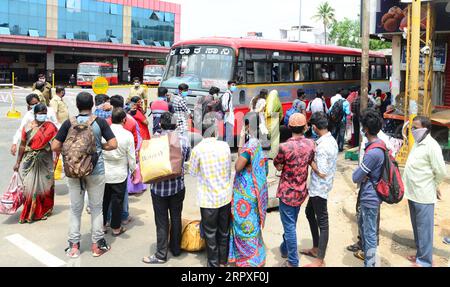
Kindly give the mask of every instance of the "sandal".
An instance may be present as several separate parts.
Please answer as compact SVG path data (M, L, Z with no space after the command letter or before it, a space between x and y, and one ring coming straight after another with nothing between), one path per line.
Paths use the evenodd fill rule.
M349 246L348 245L346 249L351 252L353 252L353 253L358 251L361 250L361 249L358 243L356 243L354 244Z
M130 215L127 219L122 221L122 225L126 225L133 221L134 218L131 216Z
M300 254L315 258L317 258L317 254L316 256L311 250L304 250L300 251Z
M142 260L143 263L150 264L163 264L167 262L167 260L163 260L159 259L154 255L148 257L144 257Z
M112 232L112 236L115 237L119 236L127 231L128 230L123 227L121 227L119 232L117 233L116 234L113 230Z

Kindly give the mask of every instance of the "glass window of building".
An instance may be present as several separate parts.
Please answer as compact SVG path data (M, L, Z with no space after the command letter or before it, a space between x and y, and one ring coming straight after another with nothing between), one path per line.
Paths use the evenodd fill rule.
M93 0L58 0L58 38L65 39L67 33L73 33L75 40L81 40L103 42L109 42L111 37L115 37L119 43L123 43L123 5Z
M9 29L9 35L18 35L29 36L29 30L35 30L40 37L45 37L46 33L46 18L47 14L46 5L46 0L2 0L0 3L0 27L7 28L2 30L1 34L6 34ZM32 35L35 35L34 31Z
M0 35L9 35L11 34L9 28L7 27L0 27Z
M30 29L28 33L29 36L34 37L39 37L39 31L32 29Z
M139 44L138 40L144 41L146 45L153 46L166 46L165 42L169 42L169 47L174 43L175 17L174 13L166 13L152 10L134 7L132 9L131 29L132 39L132 44Z

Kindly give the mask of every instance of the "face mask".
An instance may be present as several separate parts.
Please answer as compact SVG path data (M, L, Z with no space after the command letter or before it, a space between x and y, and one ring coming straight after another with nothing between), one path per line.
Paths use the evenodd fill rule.
M237 86L232 86L231 85L230 90L233 94L236 90L237 92Z
M34 111L34 109L37 104L29 106L29 109L33 111Z
M414 138L414 140L418 143L420 143L424 138L427 134L428 133L428 129L424 128L420 128L422 129L416 129L412 130L412 134Z
M45 78L43 78L39 79L40 82L44 82L45 84L46 80Z
M181 93L182 97L187 97L189 93L188 91L184 91Z
M41 122L45 122L47 119L47 114L37 114L36 117L36 121Z
M136 88L140 86L140 83L134 83L134 85Z

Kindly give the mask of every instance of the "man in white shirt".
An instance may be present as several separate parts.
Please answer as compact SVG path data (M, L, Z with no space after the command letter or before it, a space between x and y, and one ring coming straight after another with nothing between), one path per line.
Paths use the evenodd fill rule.
M17 145L20 141L22 133L24 127L35 119L35 116L33 110L34 106L40 103L39 96L33 92L26 97L26 101L28 106L28 110L22 119L21 123L14 136L10 152L15 157L17 150ZM57 118L55 112L51 107L47 107L47 120L53 123L58 126Z
M331 97L330 102L331 106L333 106L335 102L336 102L341 99L343 99L342 95L342 91L343 91L340 87L337 91L335 96Z
M316 94L316 98L308 104L307 111L308 112L316 113L317 112L323 112L328 113L328 109L326 104L324 100L323 99L323 92L317 92Z
M121 225L121 220L124 197L127 190L127 182L128 172L133 174L136 168L136 159L133 135L129 131L125 130L123 126L126 120L126 112L121 108L115 108L112 113L112 122L111 129L116 137L118 144L118 148L111 151L104 151L105 175L105 189L103 201L103 222L106 227L108 211L110 204L112 213L110 226L112 227L112 236L117 236L127 231Z
M234 138L233 133L235 117L234 115L233 100L233 93L237 91L236 81L232 80L228 82L228 89L222 97L221 101L222 103L222 108L225 113L224 118L224 133L223 140L228 143L230 147L234 147Z

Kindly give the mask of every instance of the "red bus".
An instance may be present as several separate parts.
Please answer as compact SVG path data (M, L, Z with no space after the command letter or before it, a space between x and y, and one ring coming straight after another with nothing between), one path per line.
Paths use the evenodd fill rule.
M241 129L243 116L249 111L249 104L251 100L262 89L277 90L285 112L290 108L293 101L297 96L297 90L301 88L306 92L307 100L314 99L316 91L322 91L328 99L335 94L337 88L349 89L351 87L360 85L361 57L361 50L334 46L255 39L214 37L178 42L172 47L167 62L166 71L160 86L168 88L169 92L176 92L179 83L187 83L193 93L186 98L188 105L192 110L197 101L197 97L206 95L211 86L215 86L225 92L228 80L235 78L238 82L238 90L233 98L234 109L236 116L235 133ZM384 92L389 91L389 66L383 53L371 52L370 57L371 78L372 90L380 88ZM328 77L324 78L325 70Z
M105 77L109 84L118 84L118 74L116 69L114 69L113 65L109 63L95 62L83 62L78 64L77 75L77 85L83 87L91 87L94 80L98 77Z
M146 65L144 66L143 77L143 83L147 85L159 85L162 79L165 70L165 66L163 65Z

